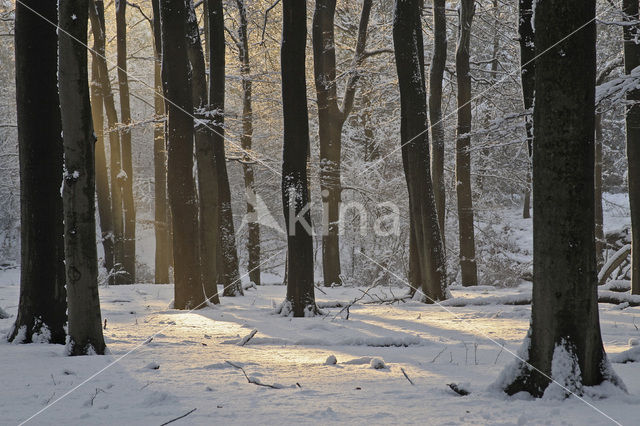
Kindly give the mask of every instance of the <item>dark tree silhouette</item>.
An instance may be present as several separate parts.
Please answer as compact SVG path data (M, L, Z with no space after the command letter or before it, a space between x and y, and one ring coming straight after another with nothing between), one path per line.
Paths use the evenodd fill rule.
M8 337L11 342L29 343L35 340L43 340L50 343L65 343L66 304L63 233L63 211L59 188L63 167L63 158L61 134L61 122L57 84L57 37L55 28L38 14L53 22L57 22L57 2L44 2L37 0L26 0L16 4L15 17L15 41L16 93L19 157L20 162L21 254L20 297L16 322Z

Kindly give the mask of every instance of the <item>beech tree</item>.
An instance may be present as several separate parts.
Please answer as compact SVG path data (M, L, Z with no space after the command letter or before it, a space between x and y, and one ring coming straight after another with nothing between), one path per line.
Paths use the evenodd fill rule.
M186 1L182 0L160 0L163 86L168 116L167 129L168 161L168 193L173 226L174 286L174 308L179 309L193 309L204 305L204 295L202 288L198 238L198 214L193 171L194 123L191 113L193 109L186 41L186 29L188 13Z
M322 254L324 286L341 285L340 246L339 242L341 187L341 142L343 126L352 110L359 76L357 68L363 62L369 18L373 0L364 0L359 26L357 42L352 66L341 106L338 105L336 73L336 59L334 35L334 23L336 0L317 0L313 20L314 75L318 102L318 119L320 150L320 183L324 208L323 215Z
M550 384L553 379L570 391L580 395L584 386L593 386L608 380L623 387L610 367L603 346L600 329L597 296L597 279L594 232L594 139L596 52L595 0L547 0L537 3L535 14L535 44L536 54L533 161L533 232L534 242L533 265L533 293L531 326L522 351L523 359L508 369L499 384L510 394L524 391L540 398L550 386L564 395L566 390ZM580 215L575 214L576 205L580 207ZM556 363L564 368L555 370Z
M626 127L626 145L628 164L628 177L629 199L631 214L631 233L632 239L631 262L631 294L640 294L640 157L640 88L627 92ZM640 47L637 43L638 32L640 27L637 23L640 17L638 1L628 0L623 0L622 6L625 20L630 21L628 25L623 26L624 42L624 64L625 74L630 74L636 67L640 66Z
M15 62L18 141L20 169L21 254L20 295L17 317L8 339L18 343L29 343L35 341L44 341L48 343L65 343L66 304L63 233L63 211L59 188L63 165L60 109L57 85L57 37L55 27L44 19L57 23L57 2L44 2L37 0L26 0L16 3L15 18Z
M64 148L64 169L62 193L64 214L64 238L66 282L68 309L68 351L70 355L103 354L105 350L98 292L95 208L95 187L94 148L95 138L93 131L89 93L87 55L86 46L89 8L86 1L76 0L60 0L59 5L59 38L58 81Z
M446 196L444 175L445 135L442 111L442 83L447 57L446 0L433 0L433 52L429 80L429 116L431 123L431 134L432 138L431 149L431 175L434 188L434 195L437 214L444 248L445 240Z
M133 190L133 176L131 134L131 113L127 67L127 41L126 0L115 0L116 20L117 73L118 79L121 120L120 131L122 170L117 177L122 189L123 212L124 220L123 245L123 273L121 277L123 283L134 283L136 260L135 254L136 240L136 217Z
M154 210L155 256L155 283L169 283L169 266L171 262L171 257L170 225L168 217L166 155L165 130L164 120L160 120L165 115L165 107L162 90L161 64L162 60L161 29L159 0L152 0L153 20L154 70L154 109L155 113L153 153L154 173Z
M231 200L231 195L226 165L226 158L224 142L225 62L225 56L224 17L222 0L207 0L209 35L209 68L210 72L209 93L209 105L212 123L213 135L213 151L217 176L219 207L219 247L221 259L221 281L224 286L223 296L237 296L243 294L242 285L240 279Z
M412 286L420 286L427 302L444 300L446 283L444 249L438 222L431 176L428 134L428 123L424 63L423 41L421 23L421 0L396 0L393 30L395 57L400 93L401 115L401 140L403 164L409 197L411 246L410 267L414 277L411 281Z
M463 286L472 286L477 285L477 268L475 252L474 219L471 182L471 167L470 136L472 120L471 91L471 83L469 55L472 22L475 11L474 0L460 0L459 17L458 42L456 54L456 71L458 90L457 96L458 116L456 147L456 185L459 231L460 262L461 282Z
M305 55L307 31L306 24L306 0L283 0L282 23L281 65L283 113L284 130L282 178L282 200L287 233L287 292L286 299L281 308L281 314L298 317L314 315L319 311L315 303L313 260L313 245L309 207L309 194L307 170L307 160L309 149L308 111L306 94Z

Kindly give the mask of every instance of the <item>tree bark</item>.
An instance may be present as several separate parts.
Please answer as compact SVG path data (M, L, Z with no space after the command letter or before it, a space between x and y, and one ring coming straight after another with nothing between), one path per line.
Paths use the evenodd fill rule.
M119 180L122 186L124 224L123 245L123 269L125 273L122 275L123 283L134 283L136 279L135 271L136 263L135 249L136 245L136 216L133 192L133 178L131 131L131 114L129 90L127 71L127 43L126 0L115 0L116 13L117 51L117 58L120 108L121 116L120 136L122 155L122 174Z
M456 149L456 184L459 230L459 235L461 282L463 286L477 286L477 266L475 256L474 218L472 197L471 178L471 157L470 150L471 140L470 136L472 120L471 103L471 84L469 58L469 53L472 21L475 10L474 0L461 0L459 11L459 27L458 42L456 54L456 71L458 91L457 97L458 115Z
M640 103L640 90L636 89L627 93L626 122L626 145L628 164L628 180L632 238L631 265L631 294L640 294ZM640 46L636 41L637 33L640 28L639 24L623 26L624 38L624 66L626 74L630 74L632 70L640 65ZM626 20L638 22L639 14L638 1L623 0L623 11Z
M210 62L209 66L210 72L209 101L213 124L213 145L218 187L219 205L219 243L222 259L222 283L224 285L223 296L236 296L243 295L242 285L240 280L231 201L231 196L226 164L224 141L224 112L225 90L225 53L224 18L222 0L207 0L209 16L209 43L210 49L209 56Z
M194 122L190 114L193 109L186 40L187 7L185 0L160 0L162 51L162 64L163 84L168 116L167 130L168 140L168 193L173 225L174 287L174 308L179 309L193 309L204 306L205 297L202 289L200 259L198 245L198 216L194 179L192 174L193 166L193 148Z
M155 56L154 67L154 106L155 114L153 151L154 155L154 213L155 249L155 283L169 283L169 266L171 262L170 248L171 246L167 199L167 175L165 133L165 107L162 92L161 63L162 59L161 42L161 29L159 5L159 0L152 0L153 16L154 51Z
M250 62L248 36L248 25L245 0L236 0L237 7L240 15L240 26L238 30L239 46L239 57L241 64L241 71L243 91L242 135L241 140L241 147L248 152L252 149L253 118L252 101L252 82L250 76ZM257 285L261 284L260 273L260 227L256 210L256 196L254 170L253 166L250 162L247 155L243 164L243 171L247 201L248 235L247 245L249 278L251 282Z
M218 242L219 200L213 149L214 143L213 136L207 116L209 112L205 64L203 51L193 1L189 0L189 12L187 24L187 43L188 55L191 66L193 107L193 113L201 122L195 125L195 143L197 166L199 205L199 228L200 260L202 271L202 283L206 298L212 303L220 304L217 287L217 278L218 274L217 265Z
M365 0L363 4L354 59L352 65L351 75L346 87L342 108L338 105L336 77L336 60L334 34L334 23L336 0L317 0L313 21L314 73L318 104L318 119L320 150L320 181L323 206L323 226L322 245L324 286L341 285L340 245L339 241L340 221L341 185L341 139L343 126L352 109L359 75L357 68L364 60L363 56L365 45L372 0Z
M425 80L423 42L420 16L421 0L398 0L395 5L395 12L393 28L394 50L400 91L401 111L401 140L403 164L409 197L410 221L410 231L415 239L415 260L409 263L415 264L418 268L413 274L421 281L412 285L421 287L426 303L445 299L446 277L444 251L438 220L430 171L430 165L427 106Z
M433 7L433 18L434 46L429 79L429 115L431 123L431 134L432 138L431 151L431 175L434 187L435 204L444 248L445 242L446 196L444 174L444 160L445 136L442 112L442 81L447 58L447 34L445 8L445 0L434 0Z
M43 2L34 0L16 3L15 18L15 52L16 98L20 170L21 250L20 297L16 322L7 339L17 343L29 343L35 340L61 344L65 342L66 304L64 265L63 222L62 201L58 193L63 166L60 108L57 85L57 37L55 28L41 17L58 23L56 2Z
M546 0L537 3L535 17L535 44L537 55L535 85L533 164L533 181L534 277L532 305L532 318L525 364L519 360L514 378L503 385L510 395L524 390L537 397L543 395L552 378L576 394L582 394L582 386L595 386L606 380L620 384L608 364L601 339L597 299L597 279L594 232L594 139L596 44L595 0ZM555 362L569 362L569 372L555 372L551 365ZM558 46L557 41L569 33L574 34Z
M68 351L69 355L104 354L105 346L102 329L97 277L98 272L96 243L94 146L95 140L91 118L91 108L89 96L87 53L85 46L87 42L88 12L89 8L85 0L60 0L59 5L59 23L60 27L58 72L64 153L63 191L65 265L68 307Z
M524 109L528 110L533 107L535 91L535 55L533 17L533 0L519 0L519 25L518 25L520 49L521 77ZM526 188L524 193L523 212L523 218L530 218L531 190L531 180L530 163L527 168L526 181ZM525 123L529 160L530 162L533 154L532 148L533 138L533 125L531 116L527 116Z
M110 191L104 139L104 99L99 66L100 56L105 56L104 46L98 43L102 29L97 22L95 28L92 20L93 45L90 92L92 109L92 118L96 137L95 150L96 184L96 190L102 242L104 254L104 265L108 273L112 272L114 265L113 222ZM97 16L98 12L96 1L91 1L89 15ZM109 276L108 280L109 284L113 284L113 277Z
M120 138L118 130L118 118L113 94L109 77L107 64L104 54L94 56L98 69L99 83L107 117L107 124L109 129L110 161L111 206L113 229L113 269L108 271L111 274L118 272L122 269L124 262L124 248L123 244L124 222L122 203L122 190L117 177L121 169L121 157ZM94 0L94 7L89 7L89 13L96 52L105 52L105 28L104 5L103 0ZM109 277L111 283L118 284L122 282L122 274L118 273Z
M314 285L313 244L312 239L307 170L307 159L309 147L308 111L306 93L305 57L307 30L306 25L306 0L283 0L283 18L281 56L282 91L284 132L282 180L282 191L283 207L287 232L288 261L286 300L282 307L282 314L292 314L296 317L311 316L319 312L315 303Z

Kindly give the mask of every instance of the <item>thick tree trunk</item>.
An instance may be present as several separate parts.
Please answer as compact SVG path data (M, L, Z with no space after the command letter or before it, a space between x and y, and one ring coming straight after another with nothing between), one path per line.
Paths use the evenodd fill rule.
M458 91L457 97L458 115L456 149L456 184L459 230L459 235L461 282L463 286L477 286L477 266L475 256L474 217L472 201L471 174L470 136L472 119L471 104L471 84L469 60L469 49L473 16L475 11L474 0L461 0L459 12L459 25L458 44L456 54L456 71Z
M306 25L306 0L283 0L283 18L281 56L282 89L284 132L282 182L282 194L288 246L287 294L281 313L298 317L315 315L318 311L315 301L314 286L313 244L309 206L310 201L308 188L307 161L309 146L308 112L306 93L305 57L307 30Z
M64 153L63 195L65 264L68 306L68 351L69 355L104 354L105 346L102 329L97 277L98 273L96 240L94 147L95 139L93 132L89 94L86 44L89 8L85 0L60 0L59 5L60 29L58 70Z
M521 77L524 109L528 110L533 107L535 91L535 55L533 17L533 0L519 0L519 25L518 25L520 49ZM523 218L530 218L531 189L531 181L530 164L526 176L526 188L524 193L523 212ZM531 160L533 153L532 149L533 137L532 118L527 116L525 124L529 159Z
M403 164L409 195L410 219L411 231L415 240L415 263L419 269L415 272L421 281L420 285L426 302L441 300L445 298L446 277L444 251L438 220L430 171L430 165L427 106L424 67L423 41L420 17L421 0L398 0L396 4L393 31L394 47L401 102L401 140Z
M161 31L159 5L159 0L152 0L153 16L154 50L155 55L154 70L154 85L155 89L154 100L155 117L153 150L154 154L154 177L155 181L154 200L155 258L155 283L169 283L169 266L171 262L171 246L167 199L167 176L166 163L165 124L164 120L165 110L164 100L162 96L162 88L161 65L162 58L161 51Z
M101 60L100 56L104 56L104 45L97 42L102 39L101 33L102 29L99 24L100 20L92 20L93 47L90 90L94 131L96 138L95 151L96 185L97 200L100 222L102 243L104 254L104 265L108 273L112 271L114 266L113 221L111 206L111 199L108 174L108 168L106 158L104 136L104 99L102 91L99 60ZM91 1L89 16L98 16L99 12L95 1ZM108 279L109 284L113 284L113 278L111 275Z
M193 174L193 147L194 122L190 113L193 109L186 41L187 6L185 0L160 0L162 50L163 84L168 115L167 133L168 137L168 192L173 228L174 280L174 308L179 309L193 309L204 306L205 297L202 289L200 260L198 243L198 211Z
M631 257L631 279L632 283L631 294L640 294L640 103L640 90L636 89L627 93L626 126L626 145L628 164L628 175L629 199L631 214L632 248ZM632 70L640 65L640 46L636 40L640 25L627 25L623 27L624 33L624 65L626 74L630 74ZM637 21L639 17L639 10L638 1L628 0L623 0L623 11L628 21Z
M231 196L226 164L224 141L224 112L225 90L225 53L224 18L222 0L207 0L209 16L209 40L210 50L209 54L210 62L209 66L210 72L209 102L213 123L213 145L218 187L219 205L219 243L222 259L222 273L221 280L224 287L223 296L236 296L243 295L242 285L240 280L231 201Z
M433 181L435 201L440 229L444 248L445 242L446 196L444 174L444 158L445 136L442 112L442 81L447 58L447 36L445 6L445 0L434 0L433 7L433 17L434 47L429 79L429 115L431 123L431 134L432 138L431 149L431 176Z
M208 123L206 116L209 111L208 104L206 73L203 51L193 1L189 0L189 13L187 27L187 43L188 55L191 65L193 108L194 115L203 122L195 124L195 143L197 166L199 204L199 228L200 260L202 271L202 280L203 290L210 303L220 304L217 287L217 269L219 202L213 147L213 134Z
M606 358L601 337L597 299L597 279L594 232L594 140L596 40L595 0L547 0L537 3L535 14L535 43L537 55L535 85L536 100L534 110L533 181L534 277L531 326L524 358L528 362L517 361L515 373L502 384L510 395L524 390L537 397L541 397L549 385L555 388L552 392L567 392L549 383L552 378L572 392L582 394L582 386L598 385L605 380L617 382ZM559 45L555 43L568 33L574 34ZM564 366L556 371L556 365Z
M248 152L252 149L253 118L252 103L252 82L250 76L250 63L246 9L245 0L236 0L237 5L240 16L240 26L238 30L238 35L240 44L239 57L241 64L241 69L243 92L243 105L242 124L243 131L241 139L241 147ZM260 226L257 220L255 182L254 169L247 155L243 164L243 171L247 201L248 235L247 249L248 253L248 268L250 281L259 286L261 282L260 267Z
M109 131L110 157L110 172L111 204L113 231L113 269L108 271L111 274L122 269L124 262L124 243L123 239L124 227L124 219L122 205L122 193L118 178L121 168L121 155L120 140L118 128L118 118L108 73L107 63L103 53L94 57L98 68L99 84L104 103ZM105 52L105 29L104 4L102 0L94 0L94 7L89 7L89 13L96 52ZM110 282L116 284L123 283L122 273L110 276Z
M340 245L339 241L340 221L341 185L341 140L343 125L351 112L359 77L357 67L361 65L366 41L368 23L373 0L365 0L359 26L357 43L350 77L345 90L342 108L338 105L336 77L336 60L334 34L334 23L336 0L317 0L313 21L314 74L318 103L318 119L320 150L320 182L323 205L323 230L322 243L323 277L325 286L341 285Z
M120 135L122 155L122 167L123 173L119 180L122 186L123 209L124 219L123 264L124 273L122 277L124 283L135 283L135 275L136 259L135 255L136 239L135 227L136 223L136 217L133 190L133 178L131 132L131 115L129 89L127 70L127 43L126 0L115 0L116 12L117 56L120 109L122 125L120 129Z
M57 22L57 6L55 2L42 2L38 0L31 0L15 4L15 44L16 96L20 174L21 238L21 266L19 307L15 324L8 337L10 341L21 343L44 341L48 343L65 343L66 300L64 266L63 217L62 201L59 195L59 183L63 168L63 158L61 134L61 122L57 83L57 37L55 28L42 18Z

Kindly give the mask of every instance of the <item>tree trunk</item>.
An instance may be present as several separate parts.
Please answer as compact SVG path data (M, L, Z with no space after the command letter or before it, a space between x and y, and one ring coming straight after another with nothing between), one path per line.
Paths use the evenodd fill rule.
M215 164L217 176L219 203L219 242L222 258L222 282L224 286L223 296L235 296L244 295L240 279L231 201L231 196L226 164L224 141L224 112L225 90L225 53L224 18L222 0L207 0L209 16L209 40L210 50L209 54L210 62L209 66L210 72L209 102L213 123L213 144Z
M582 394L582 386L595 386L608 379L617 384L617 379L607 361L601 337L597 299L597 279L594 232L594 142L596 39L595 0L546 0L537 3L535 17L535 43L537 55L535 85L536 100L534 108L533 183L534 274L531 327L526 345L525 363L517 361L515 373L502 384L510 395L524 390L537 397L544 394L552 379L576 394ZM550 391L565 394L565 390L551 384ZM557 46L557 41L569 33L574 35ZM580 214L576 214L576 206L580 206Z
M631 255L631 294L640 294L640 103L640 89L636 89L627 93L626 122L626 145L628 164L628 175L629 197L631 216L632 248ZM636 24L623 26L624 36L624 65L626 74L630 74L632 70L640 65L640 47L635 40L640 26ZM637 21L639 17L639 11L638 1L623 0L623 11L627 20Z
M307 170L307 159L309 147L308 113L306 93L305 56L307 31L306 26L306 0L283 0L283 18L281 56L282 93L284 130L283 153L282 186L283 207L287 232L288 261L286 300L282 307L282 314L298 317L315 315L318 311L315 301L314 286L313 244L311 226Z
M206 73L203 51L193 1L189 0L189 12L187 26L187 42L188 56L191 64L193 108L194 115L202 122L195 126L195 143L197 166L199 204L199 226L200 260L202 271L202 284L205 295L210 302L216 304L220 303L217 287L217 269L219 202L213 147L213 133L206 117L209 111L208 104Z
M94 145L95 139L93 132L89 94L86 44L89 8L86 1L76 0L60 0L59 5L60 29L58 70L64 153L63 191L65 265L68 308L68 351L69 355L104 354L105 346L102 329L97 277L97 250L96 246Z
M478 284L477 273L477 266L475 256L474 217L472 202L471 173L470 136L472 119L471 104L471 84L469 60L469 49L473 16L475 11L474 0L461 0L459 12L459 35L456 56L456 71L458 91L457 97L458 115L456 149L456 185L459 228L459 235L461 279L462 286L474 286Z
M603 216L602 193L603 140L602 114L596 112L595 119L595 169L594 167L595 177L594 197L595 205L595 235L597 270L600 270L604 264L604 253L606 246L606 241L603 229Z
M99 83L107 117L107 123L109 130L111 205L113 229L113 270L109 270L110 275L122 269L124 260L123 234L124 230L121 187L117 177L121 170L120 139L118 129L118 118L108 73L107 63L103 53L94 56L98 67ZM102 0L94 0L94 7L89 7L89 13L96 52L105 52L105 29L104 4ZM110 282L116 284L123 283L122 273L110 276Z
M122 186L123 209L124 219L123 264L124 273L122 277L124 283L134 283L136 279L135 271L136 263L135 249L136 245L136 235L135 231L136 217L133 190L132 148L131 141L131 115L129 89L127 70L127 45L126 0L115 0L116 11L117 57L120 108L122 125L120 129L120 133L122 156L122 167L123 173L119 180Z
M314 75L318 102L318 119L320 150L320 181L323 206L323 230L322 243L323 277L325 286L341 285L340 245L339 241L340 221L341 185L341 140L343 125L351 112L359 77L357 67L361 65L366 41L368 23L373 0L365 0L359 26L357 43L350 77L345 90L342 109L338 104L336 77L336 60L334 34L334 23L336 0L317 0L313 20Z
M174 308L179 309L193 309L203 306L205 298L202 289L200 260L198 246L198 215L194 181L192 173L193 167L193 119L190 113L193 109L186 41L187 8L185 0L160 0L162 51L162 70L164 91L168 116L167 132L168 138L168 193L173 225L174 287Z
M523 102L525 110L531 109L534 103L535 87L535 55L533 17L533 0L519 0L519 25L518 25L520 49L521 77L523 97ZM526 188L524 193L523 212L523 218L530 218L531 189L531 181L530 164L527 169L526 180ZM532 149L533 137L532 118L527 116L525 123L529 160L531 160L533 153Z
M245 0L236 0L240 18L240 26L238 30L239 44L239 57L241 64L241 71L243 91L243 110L242 119L243 131L241 139L242 148L249 152L252 148L253 119L252 102L252 82L250 76L250 64L246 8ZM243 171L247 201L248 235L247 249L248 253L248 268L250 281L259 286L261 282L260 275L260 227L256 210L256 199L254 169L247 155L243 164Z
M444 251L438 220L430 171L430 165L427 106L424 67L423 37L420 18L421 0L405 0L396 2L393 28L394 50L400 91L401 109L401 140L403 164L409 195L410 227L415 239L416 253L415 263L419 269L415 272L421 281L420 285L427 303L445 299L446 277Z
M20 168L21 251L20 299L16 321L7 339L19 343L29 343L35 341L65 343L66 301L64 266L63 223L62 201L59 195L59 183L63 165L60 110L57 83L57 37L55 28L43 19L57 23L57 6L55 2L43 2L35 0L16 3L15 20L15 60L17 121Z
M170 247L171 247L167 206L167 180L166 161L165 124L164 120L165 110L164 100L162 96L162 88L161 65L162 58L161 45L161 31L159 5L159 0L152 0L153 16L154 50L155 55L154 68L154 85L155 89L154 98L155 119L154 128L154 143L153 147L154 157L154 176L155 180L154 201L155 255L155 283L169 283Z
M434 0L433 7L434 48L429 79L429 115L431 123L431 134L432 138L431 151L431 175L434 187L435 203L444 248L445 244L446 196L444 174L444 161L445 135L442 111L442 81L447 58L447 36L445 6L445 0Z
M114 268L113 221L111 206L111 199L106 158L104 138L104 99L102 91L99 61L101 60L100 56L105 54L103 47L98 42L101 38L100 34L102 30L98 22L95 29L92 20L93 46L90 90L92 110L92 119L96 138L95 151L96 185L97 200L100 222L102 243L104 252L104 266L109 274ZM98 12L96 2L91 0L89 14L97 16ZM113 284L113 277L109 276L108 280L109 284Z

